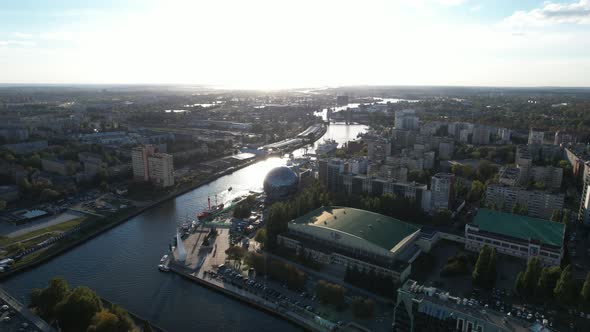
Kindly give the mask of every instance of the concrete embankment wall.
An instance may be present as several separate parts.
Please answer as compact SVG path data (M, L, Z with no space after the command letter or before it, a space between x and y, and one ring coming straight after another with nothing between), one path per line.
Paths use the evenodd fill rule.
M297 319L284 313L263 305L249 298L214 284L202 279L186 273L171 265L171 271L172 271L188 279L208 288L221 293L248 304L258 309L282 318L308 331L317 332L326 332L327 330L317 328L316 326L308 324L306 322Z

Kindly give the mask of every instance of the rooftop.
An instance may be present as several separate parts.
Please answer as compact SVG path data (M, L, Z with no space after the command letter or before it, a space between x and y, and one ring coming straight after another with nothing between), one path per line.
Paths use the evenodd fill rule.
M417 226L380 214L364 210L346 207L321 207L302 216L294 220L295 223L304 223L312 226L319 227L329 228L361 238L380 247L389 251L405 238L411 234L419 230Z
M484 208L480 208L472 224L477 226L482 230L525 240L533 239L549 245L562 247L565 228L564 224L542 219L519 215L501 212Z

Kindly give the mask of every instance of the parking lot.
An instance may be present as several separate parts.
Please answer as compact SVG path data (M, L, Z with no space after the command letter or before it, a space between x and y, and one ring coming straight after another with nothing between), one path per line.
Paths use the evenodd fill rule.
M0 288L0 331L7 332L34 332L43 330L48 331L52 330L46 323L25 308L22 308L22 305L2 290ZM40 325L43 328L39 328Z

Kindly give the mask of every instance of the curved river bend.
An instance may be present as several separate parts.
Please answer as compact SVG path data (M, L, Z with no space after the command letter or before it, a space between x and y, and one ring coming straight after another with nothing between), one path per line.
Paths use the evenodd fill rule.
M207 196L220 193L219 200L227 201L253 190L261 190L264 177L270 169L286 163L282 158L270 158L227 175L147 211L42 265L4 281L0 286L22 301L28 302L27 296L32 288L44 287L53 276L62 276L73 286L84 285L94 289L100 295L118 304L169 331L298 331L297 327L225 296L199 286L175 274L163 274L156 269L157 261L167 249L170 240L176 229L176 225L206 206ZM323 138L331 138L341 143L351 140L366 130L366 126L358 125L331 124ZM294 155L300 155L302 151L296 151ZM233 191L226 191L232 185Z

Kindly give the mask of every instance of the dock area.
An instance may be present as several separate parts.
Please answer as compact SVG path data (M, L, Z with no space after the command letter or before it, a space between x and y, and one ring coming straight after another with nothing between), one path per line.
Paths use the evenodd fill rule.
M176 273L198 284L219 292L282 318L309 331L320 332L333 330L332 324L324 324L321 318L301 312L297 312L257 291L251 289L241 282L236 282L216 277L220 266L232 265L232 261L228 261L225 252L230 246L230 240L229 229L212 228L202 225L182 241L187 254L184 263L178 261L178 249L174 250L167 263L171 272ZM210 235L212 229L217 233L214 237ZM203 241L208 237L208 245L203 245Z

